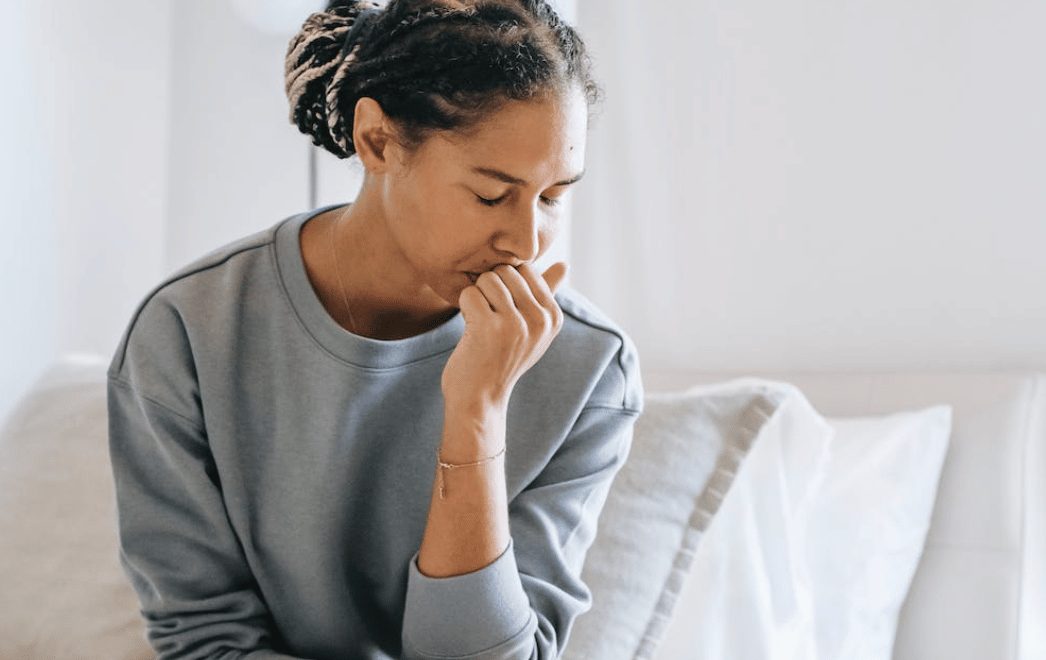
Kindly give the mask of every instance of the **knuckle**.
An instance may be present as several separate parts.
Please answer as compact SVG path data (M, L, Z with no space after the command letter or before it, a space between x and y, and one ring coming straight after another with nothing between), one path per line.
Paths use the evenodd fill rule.
M541 319L542 327L545 329L555 325L556 321L555 314L547 309L542 307L541 314Z

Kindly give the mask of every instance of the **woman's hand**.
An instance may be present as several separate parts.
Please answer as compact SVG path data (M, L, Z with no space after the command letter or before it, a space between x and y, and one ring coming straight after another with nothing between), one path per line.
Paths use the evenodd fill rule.
M466 324L462 338L450 357L442 375L441 385L445 400L460 405L505 406L519 377L538 361L562 327L563 313L552 296L565 278L567 263L556 262L539 277L528 263L517 268L504 264L479 275L476 283L463 289L459 296L459 306Z

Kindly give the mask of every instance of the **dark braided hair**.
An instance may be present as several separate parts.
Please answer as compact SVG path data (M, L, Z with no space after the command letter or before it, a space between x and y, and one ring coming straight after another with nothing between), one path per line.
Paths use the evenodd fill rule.
M415 149L433 130L467 130L510 100L529 100L565 92L577 84L591 109L602 97L602 91L591 76L591 62L579 34L561 19L546 0L391 0L387 3L332 0L324 11L311 14L288 45L285 63L285 89L290 103L290 120L317 145L343 159L356 153L352 138L354 108L359 98L372 97L396 124L405 147ZM368 9L365 20L356 26L356 19Z

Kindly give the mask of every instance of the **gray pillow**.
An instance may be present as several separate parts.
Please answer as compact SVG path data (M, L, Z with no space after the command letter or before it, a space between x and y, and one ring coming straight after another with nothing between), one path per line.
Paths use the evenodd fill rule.
M652 657L666 627L698 543L761 429L795 388L789 383L745 377L719 383L697 386L681 391L646 394L644 412L636 421L630 454L612 484L598 522L597 535L586 557L581 576L593 595L593 607L574 622L563 658L570 660L630 660Z

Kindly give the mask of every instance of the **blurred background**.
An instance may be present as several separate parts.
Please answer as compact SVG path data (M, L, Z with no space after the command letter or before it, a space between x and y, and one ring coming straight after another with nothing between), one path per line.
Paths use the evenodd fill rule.
M570 282L631 333L646 368L681 367L711 371L1046 368L1046 78L1042 70L1046 4L1030 0L935 2L761 2L563 0L555 4L587 41L607 98L590 130L585 179L573 191L566 231L539 265L565 258L571 262ZM97 2L6 0L0 4L0 70L8 90L0 112L2 217L0 419L52 360L68 352L110 357L137 304L166 275L207 251L316 205L352 200L362 178L359 164L316 151L288 120L282 64L289 38L320 2L225 0L101 1Z

